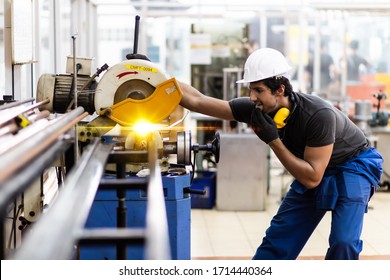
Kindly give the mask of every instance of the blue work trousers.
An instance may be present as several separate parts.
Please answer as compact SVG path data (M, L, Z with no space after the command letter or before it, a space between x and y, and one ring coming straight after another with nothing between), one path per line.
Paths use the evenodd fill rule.
M317 189L312 189L308 190L303 193L298 193L294 189L290 189L287 193L277 213L273 218L264 238L261 245L258 248L253 258L255 260L292 260L297 258L308 240L328 209L319 209L316 201ZM350 172L344 172L336 178L338 192L338 196L334 207L331 211L332 215L331 227L329 239L329 247L326 254L325 259L339 260L358 259L359 255L362 250L362 240L360 240L363 224L364 215L367 210L367 206L374 189L368 179L364 176Z

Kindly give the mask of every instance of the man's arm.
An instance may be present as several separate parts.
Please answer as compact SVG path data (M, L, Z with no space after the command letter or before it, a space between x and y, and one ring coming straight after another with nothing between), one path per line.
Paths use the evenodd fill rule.
M203 94L193 87L187 84L180 82L178 82L182 92L183 96L180 102L180 105L188 109L188 110L200 113L222 119L229 120L234 120L233 115L230 107L228 101L215 98L207 96Z
M286 169L288 170L291 175L299 181L303 185L310 189L318 186L322 179L326 168L329 162L332 152L334 144L318 147L310 147L306 146L304 153L304 159L300 159L295 156L287 149L279 138L269 143L270 147Z

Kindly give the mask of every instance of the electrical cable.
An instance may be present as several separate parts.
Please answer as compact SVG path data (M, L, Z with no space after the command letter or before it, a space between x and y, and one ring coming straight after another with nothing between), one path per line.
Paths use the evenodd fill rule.
M16 208L17 202L15 198L14 205L14 212L13 217L9 217L7 218L12 219L12 225L9 237L7 248L10 249L11 249L11 243L13 239L13 248L16 248L16 224L17 218L19 215L22 208L23 210L23 204L21 204L18 206L18 210L16 210Z

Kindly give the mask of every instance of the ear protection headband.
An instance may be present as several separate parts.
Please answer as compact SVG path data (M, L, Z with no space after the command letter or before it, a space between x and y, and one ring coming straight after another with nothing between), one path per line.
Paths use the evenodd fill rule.
M278 129L283 128L286 124L286 120L289 116L290 115L290 111L288 108L284 107L280 109L279 109L275 115L273 119Z
M290 115L291 114L289 109L285 107L281 108L276 112L276 113L273 119L275 123L277 128L280 129L284 127L286 125L287 121L287 120ZM294 111L296 106L294 94L293 92L290 96L290 98L292 102L292 111Z

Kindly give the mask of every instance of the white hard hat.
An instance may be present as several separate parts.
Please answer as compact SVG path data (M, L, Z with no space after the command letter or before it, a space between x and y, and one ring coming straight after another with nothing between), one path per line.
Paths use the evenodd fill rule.
M262 48L256 50L250 54L245 63L244 70L244 76L242 80L238 80L237 83L248 83L257 81L276 76L283 76L289 79L288 71L292 69L291 68L283 54L276 50L271 48Z

